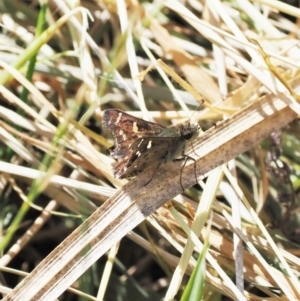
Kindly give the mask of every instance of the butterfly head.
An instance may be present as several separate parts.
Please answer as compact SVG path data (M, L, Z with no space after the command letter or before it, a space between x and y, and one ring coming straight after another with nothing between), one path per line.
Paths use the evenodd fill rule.
M184 139L185 141L190 140L191 140L195 139L198 135L199 129L200 131L200 127L197 123L197 125L192 125L189 123L185 125L182 125L180 131L181 135Z

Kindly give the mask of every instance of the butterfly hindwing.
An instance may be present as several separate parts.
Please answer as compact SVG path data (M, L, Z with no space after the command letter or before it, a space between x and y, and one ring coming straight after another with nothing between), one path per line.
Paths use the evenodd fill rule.
M132 177L138 174L151 166L157 167L161 163L165 163L173 160L175 156L182 157L180 152L177 156L177 151L181 150L180 146L182 142L180 137L176 138L172 137L146 137L137 139L131 146L131 148L129 156L118 160L119 161L114 168L116 178L121 178Z

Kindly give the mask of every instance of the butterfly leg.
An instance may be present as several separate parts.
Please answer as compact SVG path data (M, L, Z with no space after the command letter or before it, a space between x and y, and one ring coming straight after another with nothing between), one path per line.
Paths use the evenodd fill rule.
M148 185L154 177L157 171L162 163L164 164L167 163L167 159L168 157L169 151L166 151L165 155L162 157L160 158L164 160L165 161L161 162L158 164L154 173L150 179L144 186Z
M184 160L184 163L181 170L180 175L180 184L183 191L184 191L184 189L182 183L182 171L184 168L186 164L188 159L193 160L195 164L194 165L194 173L196 181L197 181L196 166L196 159L193 158L183 153L182 154L182 158L175 159L174 161L180 161Z
M194 174L196 182L197 184L197 174L196 169L197 165L196 167L197 162L196 159L193 158L187 155L183 154L186 158L191 160L194 161Z
M180 184L183 191L184 191L184 188L182 184L182 171L184 168L188 159L188 156L184 157L184 163L182 168L180 172Z
M143 185L146 186L151 182L155 175L161 164L161 161L157 166L154 173L151 177L149 181L145 184Z
M194 143L191 143L192 149L194 153L197 157L200 157L195 151L193 144ZM191 158L189 158L193 160L195 159Z

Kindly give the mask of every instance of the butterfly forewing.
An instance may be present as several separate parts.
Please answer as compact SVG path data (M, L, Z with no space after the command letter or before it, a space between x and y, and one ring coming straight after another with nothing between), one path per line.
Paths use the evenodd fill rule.
M110 129L114 135L117 143L122 143L126 141L132 142L138 138L148 135L157 135L165 128L158 124L150 122L147 122L141 119L137 118L119 110L115 109L109 109L105 110L103 116L104 126Z
M137 118L119 110L115 109L109 109L104 111L103 118L103 122L105 127L109 128L113 134L116 140L116 144L113 149L112 156L116 158L122 158L123 156L127 156L127 154L131 144L137 139L147 135L154 136L159 134L164 128L158 124L150 122L147 122L141 119Z

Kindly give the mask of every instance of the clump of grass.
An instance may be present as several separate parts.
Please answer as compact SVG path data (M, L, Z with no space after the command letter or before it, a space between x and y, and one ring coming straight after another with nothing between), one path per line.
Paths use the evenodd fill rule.
M204 6L191 2L185 6L177 1L153 2L122 2L83 3L84 7L68 7L59 1L53 1L51 6L24 6L13 1L6 3L6 12L2 12L3 34L0 56L1 128L1 209L2 231L0 267L3 272L2 292L7 300L53 300L64 293L61 299L114 300L121 298L143 300L193 300L197 299L226 300L299 300L298 222L299 150L299 124L296 118L299 113L298 28L291 16L299 14L297 9L274 1L269 5L242 1L230 2L208 1ZM102 125L102 110L112 107L118 108L138 117L157 122L164 126L186 122L190 117L202 126L203 132L187 153L195 159L182 168L181 162L173 162L163 165L149 184L144 185L153 174L148 169L130 181L114 179L112 171L113 161L107 149L113 144L112 136ZM182 192L180 180L186 189Z

